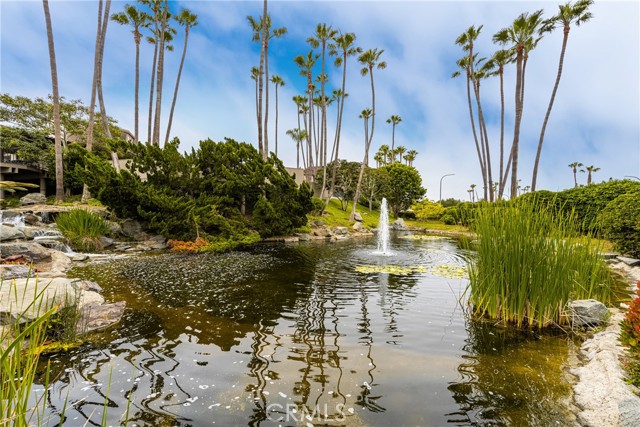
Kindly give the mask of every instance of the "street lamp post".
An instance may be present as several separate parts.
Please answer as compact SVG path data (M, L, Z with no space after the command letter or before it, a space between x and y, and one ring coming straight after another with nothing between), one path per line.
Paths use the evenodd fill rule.
M450 176L456 175L454 174L444 174L440 179L439 196L439 200L441 203L442 199L442 182L445 177Z

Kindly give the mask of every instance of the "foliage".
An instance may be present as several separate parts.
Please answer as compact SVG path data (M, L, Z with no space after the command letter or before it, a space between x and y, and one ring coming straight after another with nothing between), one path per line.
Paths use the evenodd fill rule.
M326 223L326 226L332 228L338 226L351 227L350 216L350 212L343 210L340 200L331 199L324 212L323 216L308 215L309 222L316 220L320 220ZM362 206L358 205L355 210L362 216L364 225L369 228L374 228L378 226L379 220L379 210L370 211Z
M321 199L316 197L312 197L312 209L311 213L314 215L318 215L323 211L325 202Z
M54 141L48 137L46 133L39 131L33 131L5 126L0 126L0 148L6 153L10 153L15 154L22 163L33 166L39 166L53 171L54 159Z
M207 247L208 243L204 238L198 237L194 241L190 241L168 240L167 245L172 252L202 252Z
M99 215L83 209L72 209L72 210L58 214L55 219L56 225L74 249L84 251L93 251L101 248L101 244L99 238L109 232L109 228L104 219Z
M462 202L454 206L446 208L442 216L448 216L447 221L451 222L451 224L457 224L467 226L471 225L474 221L476 214L478 203L466 202Z
M411 208L414 213L415 213L416 219L423 220L436 220L441 218L445 211L445 209L440 203L434 202L427 199L415 204Z
M76 169L87 182L93 194L119 217L137 219L145 222L148 228L171 239L189 241L202 237L209 243L205 250L223 251L254 242L261 237L285 234L306 224L306 214L312 210L311 189L306 183L298 187L279 160L273 156L264 161L253 146L229 139L217 143L209 139L201 142L198 149L184 154L179 151L179 140L175 139L161 147L154 144L129 145L127 149L133 154L128 171L116 172L109 164L94 156L86 156L87 172Z
M333 197L340 199L342 210L347 211L349 202L355 197L355 194L360 166L360 162L349 162L345 160L338 160L338 164L336 172L336 179ZM322 184L324 171L323 169L319 169L314 181ZM334 162L328 164L326 169L328 174L332 173ZM330 190L330 178L325 181L327 186L326 191Z
M442 200L438 203L440 203L442 207L446 208L450 207L455 206L460 203L461 203L461 201L453 198L450 198Z
M388 173L389 177L388 185L381 197L386 197L395 217L398 217L398 213L409 208L414 202L422 197L426 194L426 190L421 186L422 181L419 173L414 167L398 163L393 163L383 168Z
M362 198L364 198L370 210L379 207L380 204L384 195L389 192L390 180L390 176L387 170L383 168L366 168L363 177L361 188L361 192Z
M626 363L626 368L628 376L628 381L635 386L640 386L640 281L638 281L636 295L635 299L629 304L629 308L625 315L624 320L620 323L621 328L620 341L623 345L629 347L630 358Z
M16 191L28 191L29 188L38 188L38 185L27 183L23 183L11 181L0 181L0 189L8 192L13 193Z
M440 219L444 224L448 225L452 225L456 224L456 221L454 217L449 213L446 213L442 215Z
M508 206L481 204L477 210L475 228L479 241L476 261L470 268L470 279L469 300L476 315L485 315L495 320L522 325L542 327L566 322L563 313L565 306L570 300L595 298L606 303L610 300L612 279L610 272L599 254L602 250L599 243L587 237L578 237L578 229L574 215L557 214L548 207L539 203L529 202Z
M609 203L600 213L597 219L597 223L603 236L614 243L616 250L634 257L640 257L640 191L635 191L637 192L622 194Z

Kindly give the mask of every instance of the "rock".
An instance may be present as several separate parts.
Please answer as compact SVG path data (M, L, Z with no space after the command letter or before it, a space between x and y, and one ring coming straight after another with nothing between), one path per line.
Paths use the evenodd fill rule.
M122 227L117 222L106 220L105 222L109 229L112 236L117 236L123 234L122 231Z
M337 226L339 227L335 227L334 232L337 235L342 236L348 234L348 228L343 226Z
M121 232L124 236L132 238L136 238L136 236L143 232L141 224L137 221L130 219L125 219L121 225Z
M310 239L310 238L309 234L305 233L299 233L297 234L299 241L309 241Z
M320 228L313 231L313 235L321 237L331 237L332 235L331 231L328 229L322 228Z
M600 256L605 260L615 259L618 255L619 254L613 253L600 253Z
M20 199L20 202L22 206L38 204L46 204L46 196L43 195L39 193L29 193Z
M0 275L4 280L8 280L18 278L26 278L35 276L35 272L27 265L0 265Z
M86 280L74 279L70 279L73 287L78 290L84 291L88 291L100 293L102 292L102 289L97 283Z
M598 301L593 299L586 300L574 300L569 303L570 320L572 325L577 326L596 326L606 321L609 312L605 305Z
M17 227L10 225L0 224L0 241L4 241L21 239L25 239L25 235L23 231Z
M19 212L4 210L0 210L0 223L3 223L13 225L19 224L20 225L24 223L23 214Z
M51 259L51 252L38 243L32 242L15 242L11 243L0 243L0 253L4 257L12 255L24 255L35 262L45 261Z
M125 301L109 304L99 304L95 303L86 305L82 307L80 317L77 326L77 333L82 334L109 327L119 322L124 314Z
M398 219L394 221L391 227L394 230L406 230L407 228L403 219L402 218L398 218Z
M155 235L144 241L144 245L145 245L150 249L155 250L166 249L166 238L160 235Z
M127 245L119 245L114 248L115 251L123 252L127 250L131 249L131 246Z
M633 267L638 266L640 266L640 260L621 256L617 256L617 260L624 263L629 266Z
M358 212L356 212L354 216L354 220L357 222L363 223L363 219L360 213Z
M314 227L322 227L326 225L326 222L322 220L315 220L310 224Z
M366 231L366 227L364 226L362 222L357 222L352 225L352 229L356 232L361 232Z
M300 239L296 236L288 236L283 238L283 242L288 243L297 243L299 240Z
M29 225L35 225L39 223L40 221L40 217L32 213L28 212L23 215L24 219L24 222Z
M66 307L74 304L77 297L77 292L71 285L68 279L62 278L56 278L49 280L41 280L21 278L11 282L10 286L4 286L0 287L0 322L12 323L18 320L21 322L33 320L41 315L54 306ZM36 301L36 295L39 297Z
M100 236L99 239L100 243L103 248L106 248L111 246L114 244L114 240L108 237L104 236Z
M81 262L85 261L89 259L89 256L85 254L77 254L73 256L70 259L75 262Z

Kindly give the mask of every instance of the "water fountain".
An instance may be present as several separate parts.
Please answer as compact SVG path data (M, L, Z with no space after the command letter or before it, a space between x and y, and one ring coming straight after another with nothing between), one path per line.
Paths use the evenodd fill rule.
M381 204L380 211L380 215L377 236L377 251L383 255L390 255L389 246L389 230L388 211L387 202L386 198L383 198Z

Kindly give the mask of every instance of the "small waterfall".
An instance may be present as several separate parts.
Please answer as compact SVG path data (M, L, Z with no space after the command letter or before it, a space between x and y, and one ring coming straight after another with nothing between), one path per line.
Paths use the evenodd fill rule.
M385 255L390 254L389 247L389 232L388 211L387 202L386 198L383 198L381 204L380 211L380 215L378 228L377 235L377 251Z
M25 226L25 221L23 213L11 213L0 210L0 223L3 224L11 225L15 227L19 227L24 228Z

